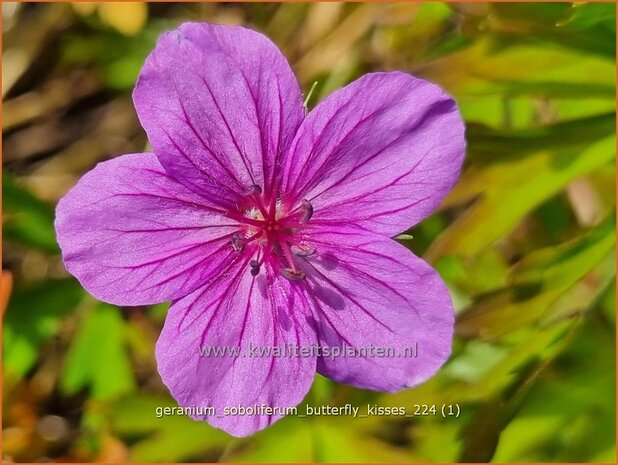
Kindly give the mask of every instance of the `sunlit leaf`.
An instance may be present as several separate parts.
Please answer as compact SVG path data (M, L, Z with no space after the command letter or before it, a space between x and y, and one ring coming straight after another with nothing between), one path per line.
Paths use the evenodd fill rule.
M493 30L508 34L534 36L536 41L545 41L557 44L561 46L585 51L591 53L615 57L615 3L597 4L604 6L595 7L593 3L583 4L570 4L566 2L540 2L535 10L535 14L531 15L529 5L517 2L509 3L492 3Z
M89 388L91 397L98 399L113 397L131 391L135 383L128 356L125 349L124 322L117 308L99 302L84 315L74 341L67 355L62 380L62 389L69 394L85 388Z
M71 2L71 6L79 15L86 16L91 14L95 12L97 8L97 2Z
M530 43L524 40L515 40L501 36L485 35L470 46L452 54L443 56L420 67L419 72L422 76L442 84L457 97L492 95L502 95L513 96L525 94L548 98L558 97L596 97L604 95L610 98L614 95L615 81L615 66L613 60L573 50L561 49L557 47Z
M476 201L434 242L427 256L433 260L446 255L472 256L492 244L514 228L522 218L540 204L562 189L572 180L607 164L615 159L615 136L611 135L582 149L575 144L565 146L559 149L539 149L533 146L534 151L523 156L505 156L497 158L494 163L471 167L463 176L447 201L447 204L465 201L477 195ZM516 146L518 141L514 139L511 143Z
M537 460L589 461L596 451L610 451L614 449L616 429L615 418L615 336L614 327L607 327L599 318L588 318L566 350L556 359L534 387L520 413L504 431L495 459L501 462L524 462L533 458ZM555 452L547 448L547 444L563 444Z
M459 316L457 329L459 334L490 339L498 337L525 325L538 321L561 296L582 279L602 261L615 247L615 225L612 216L602 224L581 238L558 246L540 250L528 256L513 270L509 279L509 287L485 295Z
M146 3L142 2L101 2L98 8L98 13L102 20L122 34L129 36L135 35L143 28L146 23L148 15L148 7Z
M195 421L186 416L172 415L163 415L163 408L179 407L170 397L155 396L143 394L121 399L108 406L108 417L112 430L122 437L141 437L130 449L130 461L143 463L156 462L173 462L186 461L196 457L206 457L215 462L222 453L225 445L231 442L232 438L220 430L211 427L205 422Z
M225 459L237 462L250 462L263 461L276 463L281 461L294 462L399 462L410 460L410 456L407 452L385 442L363 431L362 424L367 419L331 417L318 417L290 418L284 423L279 423L255 437L250 446L244 447L239 445L238 452L232 451Z

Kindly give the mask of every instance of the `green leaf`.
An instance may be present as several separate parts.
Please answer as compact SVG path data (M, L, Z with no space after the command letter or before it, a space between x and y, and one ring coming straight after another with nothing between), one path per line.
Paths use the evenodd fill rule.
M158 36L166 30L176 26L167 20L152 20L139 33L133 36L124 36L111 31L101 31L97 34L85 36L81 35L68 35L64 37L61 50L63 60L72 66L94 65L105 84L113 90L122 91L127 91L133 88L138 75L145 58L153 48Z
M84 296L82 289L74 279L57 279L29 285L15 289L10 299L3 326L3 360L4 372L8 379L13 381L21 379L32 367L38 359L41 346L50 338L57 333L61 319L72 312Z
M554 43L561 46L615 58L615 4L608 3L590 7L595 4L570 4L566 2L546 3L539 2L535 6L533 15L529 4L514 2L512 3L496 3L491 5L494 20L493 29L516 37L524 33L538 41Z
M14 181L8 174L3 173L2 182L3 214L3 236L5 240L21 243L50 253L55 253L59 252L55 237L53 208L35 197L34 195Z
M469 337L479 337L485 339L495 339L523 326L533 324L546 315L548 311L566 292L583 279L604 259L612 252L615 246L615 224L612 216L603 223L579 239L537 251L529 255L512 270L507 288L486 294L458 316L457 329L459 334Z
M84 388L90 388L90 397L97 399L109 398L129 392L134 388L135 382L129 359L125 349L124 322L118 308L98 302L83 317L73 343L68 353L61 382L61 386L65 393L72 394Z
M494 249L486 249L471 257L465 260L460 257L452 255L446 256L436 262L435 267L440 273L447 283L453 285L462 290L469 295L475 295L488 290L500 287L506 283L508 268L503 257Z
M460 404L463 417L469 410L468 406L481 402L493 399L517 379L522 368L528 366L532 361L549 360L562 348L567 335L572 332L578 321L565 320L551 326L538 328L524 328L510 335L508 339L487 343L480 343L476 341L467 341L463 344L456 344L450 361L439 373L427 382L416 387L396 394L384 394L377 399L381 405L392 406L410 406L416 404Z
M559 149L554 146L550 149L537 150L522 156L513 156L497 157L494 163L478 166L473 166L464 174L446 202L446 206L464 202L476 196L477 200L433 243L427 254L428 260L433 261L447 255L472 256L494 243L512 230L524 216L565 187L570 181L612 162L615 158L615 135L610 135L582 149L576 145L564 146Z
M522 374L517 378L513 384L503 391L500 395L486 403L480 408L462 432L463 442L462 451L458 461L465 463L475 462L486 463L492 460L502 432L516 414L523 404L532 386L541 371L547 367L547 363L535 360L526 366Z
M513 130L509 129L492 129L481 125L471 124L467 126L468 149L470 153L468 162L485 164L502 163L505 159L512 160L517 160L528 154L542 150L553 150L559 152L564 152L566 157L575 150L585 149L599 140L614 135L616 115L612 112L580 119L573 121L561 122L553 124Z
M409 453L373 436L366 431L363 424L367 419L349 419L333 416L299 418L289 417L253 437L250 446L243 447L239 445L238 451L231 450L224 460L235 462L317 462L399 462L410 461L411 457ZM359 408L366 409L366 405ZM298 412L302 411L301 405Z
M535 460L546 462L594 462L597 456L615 449L616 430L615 415L616 408L615 399L615 328L593 314L585 320L567 347L555 360L531 391L530 395L518 416L504 431L494 460L501 462L525 462ZM552 444L561 444L560 448L546 447Z
M458 98L494 95L504 96L529 95L546 98L565 97L597 97L602 95L608 98L614 98L615 78L615 60L612 54L600 56L584 51L560 48L550 44L531 42L525 38L487 34L478 38L471 46L452 54L444 56L423 65L418 71L423 77L441 84Z
M569 16L561 22L558 26L568 30L577 31L583 30L594 31L598 31L602 28L611 33L616 33L616 4L611 2L603 3L585 3L581 2L572 4Z
M162 414L164 408L173 408L178 406L171 398L147 394L140 394L131 396L106 404L107 415L113 432L119 436L132 438L139 437L140 439L132 444L129 459L133 462L149 463L154 462L173 462L188 461L194 458L207 458L209 462L217 461L222 452L224 446L231 442L232 438L222 431L209 426L206 422L195 421L186 416Z

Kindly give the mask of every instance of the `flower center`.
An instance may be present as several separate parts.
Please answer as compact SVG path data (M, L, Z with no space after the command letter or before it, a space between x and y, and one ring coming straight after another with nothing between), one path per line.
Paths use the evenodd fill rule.
M253 186L238 210L228 212L228 216L239 222L239 229L232 237L232 246L237 252L248 251L255 257L249 262L251 275L256 276L260 273L262 264L267 261L280 270L280 274L291 280L301 280L305 278L305 274L298 266L299 257L305 257L314 253L316 249L303 242L301 233L304 226L310 219L313 213L313 208L310 202L304 198L298 205L289 207L284 206L282 201L274 194L266 195L259 186Z

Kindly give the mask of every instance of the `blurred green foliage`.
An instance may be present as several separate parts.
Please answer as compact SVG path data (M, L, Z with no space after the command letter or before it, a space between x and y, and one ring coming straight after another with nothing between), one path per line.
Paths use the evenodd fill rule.
M3 4L3 269L11 271L15 283L3 324L3 452L8 460L110 461L382 461L613 462L615 458L615 61L615 3L564 3L386 3L376 4L308 3L75 5L65 4ZM318 376L305 404L404 406L458 404L460 417L424 416L411 419L391 416L287 418L250 438L234 439L208 425L182 417L156 417L156 408L175 405L157 375L153 350L167 307L119 308L93 301L63 269L54 236L52 207L86 170L110 156L144 150L147 141L135 118L129 96L142 63L161 32L186 20L244 24L268 34L290 60L306 92L317 81L310 108L329 93L368 71L401 69L439 83L455 96L467 123L468 153L463 176L438 213L397 239L436 266L451 289L458 313L454 354L439 375L419 387L393 395L357 390Z

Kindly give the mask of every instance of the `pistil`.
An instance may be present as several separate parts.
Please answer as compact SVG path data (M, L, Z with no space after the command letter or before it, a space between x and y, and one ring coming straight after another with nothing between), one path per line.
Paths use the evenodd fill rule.
M279 245L287 261L288 261L289 267L284 267L281 271L282 275L288 278L297 280L305 278L305 273L298 269L295 262L294 256L287 241L280 241Z
M280 264L279 268L281 275L291 280L301 280L305 278L305 274L298 266L296 260L309 256L315 252L315 248L309 245L298 243L297 231L303 227L311 218L313 214L313 207L308 200L303 199L300 204L288 214L282 214L281 207L276 195L266 196L260 186L254 185L249 190L245 207L250 207L244 214L239 211L228 211L228 216L238 221L242 229L232 236L232 246L236 252L241 252L251 242L258 240L258 249L252 249L252 255L257 250L257 257L249 261L250 272L253 277L259 275L262 265L272 257L277 257Z

